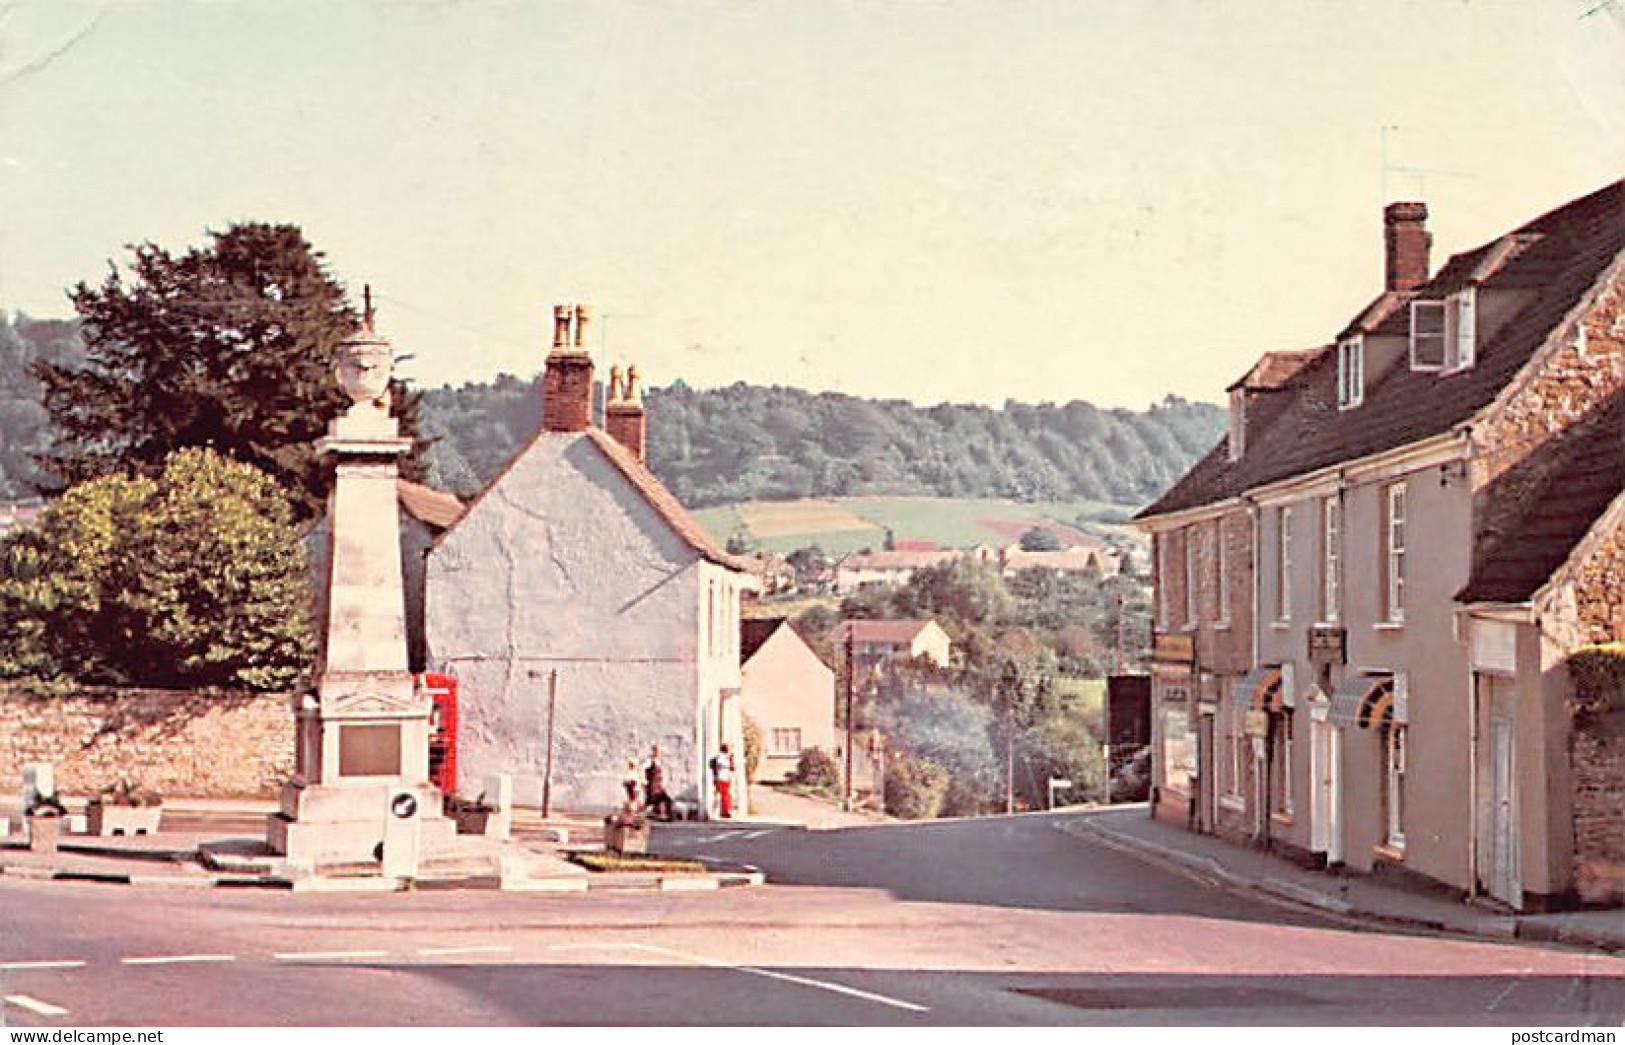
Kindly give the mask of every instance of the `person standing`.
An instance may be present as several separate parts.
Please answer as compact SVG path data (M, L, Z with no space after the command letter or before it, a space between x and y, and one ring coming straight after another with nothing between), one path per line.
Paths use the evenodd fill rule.
M733 805L732 789L734 776L734 761L728 744L723 742L717 755L712 757L711 766L713 782L717 792L721 818L731 818Z

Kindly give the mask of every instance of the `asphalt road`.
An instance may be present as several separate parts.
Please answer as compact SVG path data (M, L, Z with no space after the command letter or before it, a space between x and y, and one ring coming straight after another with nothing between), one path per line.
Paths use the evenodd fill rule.
M1242 901L1059 830L1057 817L1031 816L821 832L692 826L661 829L658 848L763 867L776 885L703 894L515 895L476 891L347 896L0 881L0 1010L12 1026L649 1024L838 1025L1142 1024L1619 1025L1625 1018L1625 960L1527 947L1355 931L1259 902Z

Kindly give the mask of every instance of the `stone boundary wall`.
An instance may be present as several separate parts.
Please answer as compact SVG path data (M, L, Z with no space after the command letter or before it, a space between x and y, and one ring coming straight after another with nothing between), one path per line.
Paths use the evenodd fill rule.
M21 687L0 687L0 795L19 792L23 764L38 761L54 763L58 789L66 796L86 796L115 781L126 779L172 797L273 797L294 768L294 718L286 694L202 694L186 691L80 688L64 693L37 693Z
M1587 904L1625 904L1625 817L1620 813L1625 792L1625 713L1616 712L1596 718L1575 731L1572 739L1572 759L1574 780L1575 886L1580 899Z

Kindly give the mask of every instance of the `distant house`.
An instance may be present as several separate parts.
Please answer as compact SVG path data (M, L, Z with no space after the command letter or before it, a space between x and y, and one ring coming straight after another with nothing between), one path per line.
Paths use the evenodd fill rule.
M842 658L850 650L854 669L859 672L885 667L896 660L923 657L942 667L949 664L951 641L947 633L933 620L849 620L841 623L831 633L830 640Z
M771 552L761 551L743 557L749 571L755 579L757 594L765 596L787 592L796 588L796 573L785 557Z
M1008 577L1026 569L1042 568L1064 573L1088 573L1094 570L1100 577L1116 574L1120 569L1120 555L1105 544L1094 545L1074 544L1065 548L1051 551L1026 551L1015 545L1000 551L1001 571Z
M850 594L868 586L898 587L907 584L919 569L947 564L966 557L985 562L994 560L999 553L987 545L956 549L944 549L929 541L897 540L892 548L876 551L867 548L847 555L836 562L834 586L838 594Z
M538 804L546 788L556 808L604 811L619 804L628 759L642 758L658 742L673 797L705 807L713 796L709 759L725 741L743 762L739 630L741 594L751 586L747 564L722 550L644 465L645 418L631 374L623 388L618 370L612 372L603 430L593 425L593 362L582 345L586 310L576 310L572 345L570 311L555 311L555 343L545 365L543 428L436 542L428 555L425 616L430 668L455 676L460 687L459 759L463 775L513 774L517 802Z
M760 728L763 749L756 779L767 782L782 781L791 773L804 749L820 748L833 754L837 748L835 721L835 675L784 617L742 621L740 644L743 710Z
M9 531L31 525L43 510L44 504L42 499L35 498L21 501L0 503L0 536Z

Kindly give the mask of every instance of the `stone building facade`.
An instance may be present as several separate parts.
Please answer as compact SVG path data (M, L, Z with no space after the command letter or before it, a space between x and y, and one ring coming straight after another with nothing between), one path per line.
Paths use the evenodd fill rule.
M1584 642L1617 641L1625 628L1618 545L1625 519L1625 371L1619 303L1625 290L1625 183L1614 183L1428 271L1421 204L1393 205L1386 214L1389 284L1328 346L1300 353L1270 353L1232 389L1230 435L1140 518L1157 545L1158 651L1188 657L1197 693L1195 739L1202 785L1214 780L1213 817L1199 798L1191 823L1353 870L1422 879L1525 909L1577 900L1589 840L1612 838L1587 826L1588 808L1625 808L1625 781L1608 777L1612 757L1575 732L1565 660ZM1240 681L1205 682L1224 658L1243 652L1202 637L1219 629L1220 615L1198 586L1219 571L1199 551L1214 518L1244 512L1251 522L1252 641ZM1162 745L1155 768L1158 809L1177 813L1179 771ZM1160 668L1157 721L1165 726L1178 689Z

